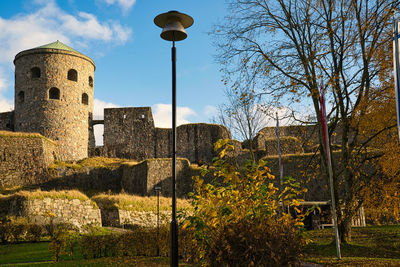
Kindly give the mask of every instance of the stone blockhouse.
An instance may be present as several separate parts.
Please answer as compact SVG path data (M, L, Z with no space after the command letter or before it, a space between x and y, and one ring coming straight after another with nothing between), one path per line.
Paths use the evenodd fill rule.
M61 160L78 160L88 156L89 119L91 118L93 110L93 81L95 66L93 60L58 41L53 43L20 52L15 57L15 108L13 118L13 129L18 132L33 132L38 133L57 142ZM4 113L0 118L6 117ZM2 120L2 125L7 123Z
M171 152L172 137L171 129L156 128L153 121L152 112L150 107L138 107L136 108L106 108L104 111L104 150L106 155L112 157L128 158L132 159L141 160L153 158L166 158L171 157ZM217 140L222 139L231 138L229 130L225 127L221 125L199 123L194 124L186 124L177 127L177 134L176 141L178 157L187 158L191 162L204 162L211 163L213 158L216 156L213 149L213 145Z

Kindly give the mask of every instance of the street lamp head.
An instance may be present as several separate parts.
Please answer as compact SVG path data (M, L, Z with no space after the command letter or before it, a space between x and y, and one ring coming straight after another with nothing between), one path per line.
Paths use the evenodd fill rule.
M170 12L163 13L159 15L154 18L154 23L159 27L163 29L160 35L162 39L169 41L180 41L186 39L187 35L185 29L189 27L194 23L193 18L188 15L181 13L177 11L168 11Z

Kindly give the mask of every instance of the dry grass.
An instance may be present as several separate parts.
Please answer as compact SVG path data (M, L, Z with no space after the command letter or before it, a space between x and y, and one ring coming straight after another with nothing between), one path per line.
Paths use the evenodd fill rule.
M45 137L38 133L20 132L2 131L0 131L0 137L11 137L22 138L20 137L27 138L39 138L45 140L54 144L57 145L57 143L56 142Z
M40 199L50 198L51 199L66 199L70 200L77 199L83 201L90 200L86 195L77 190L64 190L58 191L54 190L48 191L42 191L38 189L34 191L20 191L16 193L13 194L3 195L0 194L0 198L9 198L20 197L25 198L29 200ZM95 202L91 201L93 205L93 206L97 206Z
M113 158L99 157L93 157L91 158L86 158L81 160L77 162L66 162L56 161L48 167L50 168L48 169L68 168L75 169L81 169L85 167L102 168L115 169L119 167L124 164L136 165L137 163L138 162L128 159Z
M156 212L157 202L157 196L146 197L131 195L122 193L120 194L106 194L102 193L92 197L92 200L96 202L99 206L105 209L111 209L116 208L125 210L134 211ZM188 200L181 199L177 199L177 210L189 210L193 208ZM171 210L171 198L160 197L160 210Z

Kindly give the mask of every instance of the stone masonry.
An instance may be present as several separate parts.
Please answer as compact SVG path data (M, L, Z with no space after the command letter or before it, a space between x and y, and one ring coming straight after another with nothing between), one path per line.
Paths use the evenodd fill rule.
M110 157L128 158L137 160L141 160L153 158L167 158L171 157L171 146L172 142L171 129L155 128L150 106L136 108L106 108L104 111L104 146L105 154ZM216 154L214 152L213 145L217 140L222 139L231 138L229 130L225 127L221 125L198 123L194 124L186 124L177 127L177 157L187 158L191 162L203 163L201 162L211 163Z
M171 186L172 168L171 159L149 159L135 165L131 165L127 164L123 166L121 185L125 192L137 195L142 195L146 196L155 194L154 188L157 186L161 187L161 194L164 196L171 196ZM177 159L176 170L177 177L176 181L177 195L180 197L185 197L187 193L192 191L192 174L189 161L185 159Z
M15 99L14 130L21 132L36 132L59 143L60 160L78 160L88 156L89 119L93 111L93 78L95 67L94 62L88 57L72 49L57 41L57 42L33 49L23 51L17 54L14 61L15 67Z
M57 224L60 223L69 223L79 228L85 225L91 224L97 226L101 226L101 217L100 210L93 201L88 199L86 200L62 198L56 198L30 199L16 195L5 198L0 198L0 216L20 216L29 218L29 222L40 224L48 224L53 215L53 223Z
M18 133L4 131L0 131L0 186L13 186L34 184L43 182L47 168L58 156L58 151L57 144L50 140L38 134Z

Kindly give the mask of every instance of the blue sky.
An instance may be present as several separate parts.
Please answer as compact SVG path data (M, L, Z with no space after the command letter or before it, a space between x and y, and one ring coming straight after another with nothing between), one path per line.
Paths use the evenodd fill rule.
M95 116L102 117L101 110L106 106L152 106L156 125L160 127L169 127L171 123L170 114L171 92L171 62L170 53L171 43L160 39L161 29L154 25L153 20L156 15L171 10L176 10L191 15L194 19L194 25L187 30L188 36L186 40L177 43L177 58L178 124L192 122L209 122L216 106L224 101L223 91L224 87L221 81L220 67L214 61L213 56L216 52L208 32L212 31L212 26L223 19L226 9L225 0L70 0L15 0L0 2L0 112L12 109L14 96L14 66L12 62L16 54L20 51L59 40L92 58L96 63L95 82Z

